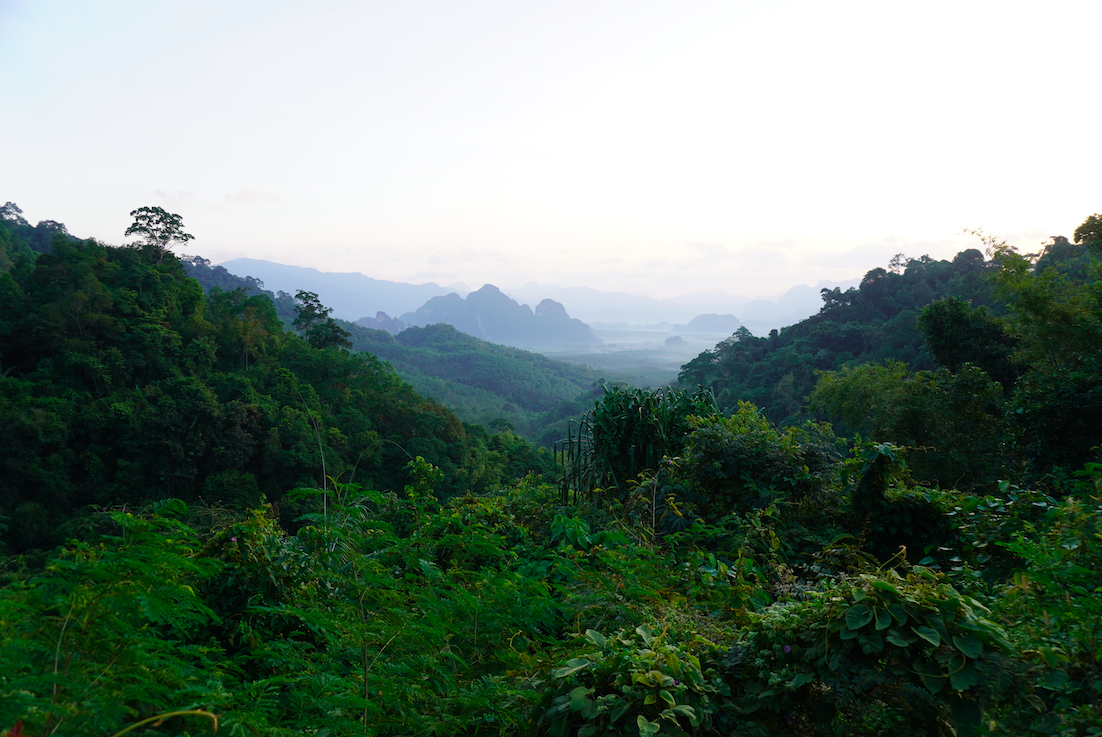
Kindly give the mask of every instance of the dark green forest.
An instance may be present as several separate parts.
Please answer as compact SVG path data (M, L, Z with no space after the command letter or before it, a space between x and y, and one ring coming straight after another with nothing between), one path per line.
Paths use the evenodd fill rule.
M1102 735L1102 421L1102 216L1034 255L989 239L950 262L916 259L871 271L857 291L825 294L823 313L766 339L740 333L684 367L681 388L605 387L578 424L565 423L553 458L499 423L493 433L420 396L380 359L388 340L346 329L309 293L269 296L191 280L155 217L137 245L118 248L57 233L46 250L33 250L6 209L0 239L11 263L0 276L0 514L7 554L0 572L0 727L15 735L615 735L654 737L685 735ZM434 355L468 356L466 339L427 328L388 349L430 374ZM496 377L525 401L555 407L555 383L523 387L522 355L468 373Z
M508 432L491 435L484 428L464 424L447 408L419 396L372 354L315 347L285 328L268 298L215 290L208 298L172 255L162 257L155 248L120 248L59 237L48 254L18 260L0 279L2 390L0 397L0 467L4 481L0 512L8 528L4 537L11 551L50 547L65 540L88 505L139 505L163 497L248 508L264 498L278 510L288 489L335 480L394 490L406 482L405 462L419 455L446 472L442 495L499 486L505 468L513 475L548 469L550 457Z

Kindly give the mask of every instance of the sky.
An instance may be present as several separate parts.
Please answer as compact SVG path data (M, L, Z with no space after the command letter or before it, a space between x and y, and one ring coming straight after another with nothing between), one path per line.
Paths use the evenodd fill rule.
M0 0L0 200L18 203L28 220L61 220L73 234L120 244L134 208L155 205L179 214L194 239L184 250L216 261L247 257L400 281L518 286L530 281L671 297L699 290L768 297L795 285L859 277L899 253L947 258L979 242L962 231L975 228L1031 251L1052 235L1067 235L1102 206L1098 30L1102 25L1102 2L786 2L607 0L317 0Z

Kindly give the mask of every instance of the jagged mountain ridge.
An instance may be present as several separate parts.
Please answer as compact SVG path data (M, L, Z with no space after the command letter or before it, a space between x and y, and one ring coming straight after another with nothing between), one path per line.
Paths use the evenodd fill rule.
M602 342L585 323L575 318L571 318L562 304L550 299L543 299L534 310L509 297L494 285L488 284L464 297L454 293L431 298L417 310L403 314L399 319L410 325L422 326L438 323L446 323L467 334L490 342L519 347L598 347Z

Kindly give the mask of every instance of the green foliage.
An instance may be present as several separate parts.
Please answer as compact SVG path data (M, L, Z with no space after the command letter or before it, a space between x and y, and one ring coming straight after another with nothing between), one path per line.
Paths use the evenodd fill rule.
M992 250L1002 266L993 278L998 295L1008 304L1007 330L1018 341L1013 359L1027 367L1010 400L1010 416L1013 420L1012 443L1017 454L1028 462L1035 475L1046 473L1054 466L1075 467L1098 458L1095 448L1102 443L1102 430L1096 420L1102 408L1102 262L1091 257L1081 279L1064 272L1058 264L1039 269L1041 262L1017 253L1005 245L992 243Z
M429 397L450 408L466 423L490 426L495 420L505 420L516 435L530 439L535 444L549 449L561 439L566 420L579 418L602 393L600 385L604 380L588 368L551 359L536 353L485 342L443 323L410 328L397 335L337 319L331 332L328 326L319 339L338 329L348 332L352 350L366 352L390 363L398 374L422 396ZM255 302L267 295L279 319L290 327L296 317L296 303L290 294L265 292L263 283L250 277L237 277L197 256L183 257L185 269L213 298L216 293L242 291L240 299Z
M195 237L183 231L183 224L181 216L166 211L159 207L140 207L129 214L135 221L125 230L124 237L140 236L139 246L150 250L156 262L160 263L174 244L184 245Z
M257 504L261 493L277 504L289 489L318 483L327 476L398 490L406 483L405 460L419 454L445 470L442 495L492 488L530 471L547 471L550 461L522 440L467 430L450 411L415 394L390 368L370 355L315 349L285 330L271 301L262 295L213 289L207 298L171 254L58 239L50 252L0 278L0 514L15 521L5 535L14 552L50 548L65 537L63 525L87 505L140 504L164 495L243 507Z
M305 340L314 348L321 349L330 347L337 348L352 348L349 332L340 327L334 319L329 316L332 310L321 305L317 294L300 290L295 294L295 308L296 316L292 323L293 327L301 332Z
M1035 697L1031 700L1038 708L1060 716L1058 723L1063 730L1095 724L1102 713L1102 597L1097 574L1102 562L1102 505L1097 498L1075 496L1048 505L1041 517L1034 522L1027 522L1012 540L1001 540L996 543L1018 556L1022 563L998 602L998 611L1014 624L1013 635L1022 645L1025 655L1037 665ZM1102 477L1096 465L1091 472L1095 479Z
M838 428L847 434L855 434L908 447L912 473L923 484L973 488L993 483L1005 462L1002 440L1004 433L1002 387L976 366L965 364L954 374L947 370L910 372L902 362L890 362L884 365L868 364L823 373L808 402L812 410L833 420Z
M551 673L555 687L548 691L537 724L536 735L576 735L635 734L646 737L712 733L720 702L714 678L707 678L699 658L691 650L712 647L699 638L685 645L671 643L664 628L642 625L629 632L623 630L608 638L595 630L587 630L581 643L584 648Z
M196 704L211 705L225 697L218 677L206 669L218 663L218 651L188 642L188 631L214 621L214 613L198 596L194 587L217 572L216 564L192 557L198 545L193 531L165 514L178 513L184 506L177 500L161 507L162 514L146 519L125 512L109 515L118 532L95 543L77 544L53 558L42 573L0 590L0 725L22 721L28 732L97 735L113 732L132 720Z
M951 296L930 303L919 314L918 327L930 352L939 364L956 375L967 363L977 366L1006 389L1010 389L1018 375L1018 370L1009 359L1015 343L986 307L973 308L961 298Z
M857 291L824 293L825 306L819 314L782 329L777 335L758 339L744 329L684 365L678 379L682 387L704 386L712 390L722 411L731 413L740 401L751 401L763 409L768 417L783 424L794 424L803 410L803 401L816 385L818 373L861 364L901 361L915 370L934 369L934 363L922 340L917 311L936 299L954 296L971 303L990 304L992 287L982 277L991 267L978 250L970 249L959 253L952 262L933 260L927 256L906 260L897 274L879 267L868 272Z
M744 694L735 702L745 718L782 734L824 733L833 725L834 733L885 732L903 734L937 733L938 724L952 724L958 734L978 734L985 700L1013 698L1015 679L1008 686L991 676L995 673L1014 671L1014 646L981 601L960 592L928 569L917 567L910 571L876 570L828 587L821 595L763 612L760 623L741 645Z
M579 418L602 393L599 375L588 368L550 359L539 354L489 343L465 334L446 324L412 327L394 336L386 332L349 324L355 349L368 351L391 363L399 374L425 396L430 396L452 408L467 422L487 425L500 417L511 424L515 432L548 449L561 439L567 418Z
M461 735L1099 735L1102 713L1101 464L1092 462L1093 385L1098 383L1096 262L1083 246L1055 238L1037 259L995 247L990 265L965 251L950 269L926 258L869 273L859 292L828 294L819 323L837 328L839 347L861 334L860 312L877 306L906 342L921 322L942 370L890 362L858 367L838 353L820 376L812 401L855 438L838 438L827 424L777 427L758 406L733 399L725 417L707 392L607 390L564 450L572 499L530 472L549 459L517 435L507 412L491 428L466 426L448 410L422 399L374 356L318 348L286 331L295 301L228 280L204 296L173 256L57 237L46 253L18 257L0 278L0 525L10 557L0 565L0 728L16 734L170 734ZM407 357L447 353L487 386L522 393L524 378L550 374L521 354L499 353L479 364L477 349L438 330L410 332ZM979 272L992 272L1005 318L948 300L916 314L915 305L937 293L964 294ZM723 351L749 361L728 376L794 355L741 331ZM996 330L1013 337L1016 379L999 384L985 370L1007 344ZM566 372L530 394L566 406L574 375ZM798 405L798 368L792 363L777 390ZM29 228L16 208L5 206L0 232ZM912 479L963 487L965 491L915 486ZM168 492L182 497L133 511ZM974 344L954 354L954 334ZM888 287L911 285L908 301Z
M694 393L675 390L631 390L618 387L606 390L604 396L579 424L576 437L571 427L564 450L567 467L563 482L565 495L570 488L577 494L607 493L622 501L627 498L628 483L645 470L653 470L663 458L680 455L691 428L691 416L716 414L714 399L708 391L700 390Z
M798 428L777 429L758 408L747 402L740 402L737 410L730 417L712 416L693 417L678 476L687 480L691 492L684 497L690 505L687 510L711 523L731 513L766 507L775 499L822 504L828 503L823 491L837 475L841 452L840 443L828 426L811 424Z

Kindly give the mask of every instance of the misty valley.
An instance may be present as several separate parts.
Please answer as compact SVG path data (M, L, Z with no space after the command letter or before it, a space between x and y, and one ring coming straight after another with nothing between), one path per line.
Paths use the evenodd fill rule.
M1102 214L1027 254L986 235L948 261L902 254L855 280L794 287L773 301L703 293L672 300L531 282L522 287L407 284L246 259L212 265L175 215L157 207L135 209L126 247L75 237L57 220L31 225L10 201L0 211L0 726L9 735L552 735L658 737L721 735L1102 735Z

